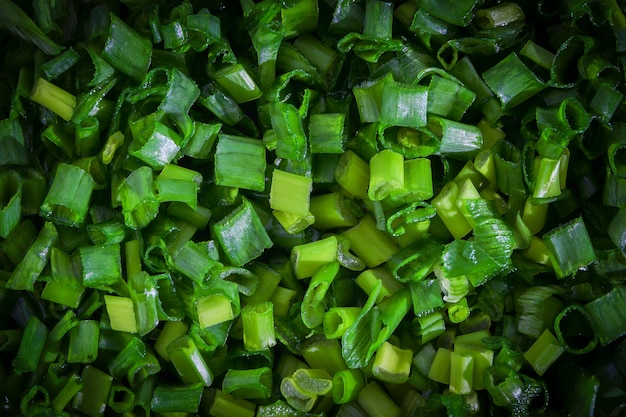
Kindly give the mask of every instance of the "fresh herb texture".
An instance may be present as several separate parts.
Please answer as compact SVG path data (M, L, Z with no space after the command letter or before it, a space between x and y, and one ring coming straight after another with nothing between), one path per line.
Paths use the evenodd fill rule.
M513 1L467 0L211 0L80 0L0 1L0 406L2 415L47 416L275 417L286 416L620 416L626 408L626 87L626 3L620 0Z

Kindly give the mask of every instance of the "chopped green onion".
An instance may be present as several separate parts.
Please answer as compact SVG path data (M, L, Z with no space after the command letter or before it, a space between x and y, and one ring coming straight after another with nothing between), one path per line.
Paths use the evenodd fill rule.
M213 375L202 356L200 351L190 336L186 335L171 342L167 347L167 353L179 376L184 384L202 384L207 387L212 385L213 379Z
M552 230L544 235L544 240L549 251L551 262L559 279L566 276L574 274L581 268L585 267L596 260L596 254L594 250L584 222L582 218L578 218Z
M399 417L402 413L400 408L376 381L371 381L359 392L357 400L359 404L367 413L370 417L381 417L385 416L394 417Z
M201 383L196 384L178 385L157 385L154 391L150 405L150 409L156 413L170 413L174 412L179 413L197 413L200 407L200 403L203 396L204 387Z
M150 41L144 38L130 27L115 14L109 13L110 24L107 36L101 56L113 66L125 74L137 80L141 80L147 72L151 62L152 56L152 45Z
M401 384L408 380L413 354L411 350L403 349L386 342L377 350L373 360L372 371L373 376L382 381L389 383Z
M112 385L113 377L90 365L86 365L81 375L83 383L81 390L74 396L73 407L79 411L86 414L91 417L103 416L107 406Z
M67 357L68 363L90 363L94 361L98 355L98 341L100 333L99 323L94 320L80 320L77 324L70 332L70 341L68 355Z
M17 353L12 362L13 368L20 374L36 371L39 362L48 336L48 327L33 315L28 321L24 330Z
M222 248L231 262L235 266L241 266L261 255L265 249L270 248L273 243L269 237L257 213L254 208L248 200L244 200L239 206L235 208L226 216L218 222L214 224L212 228ZM239 239L240 236L246 236L246 239Z
M546 329L542 334L525 353L524 357L533 368L538 375L542 376L564 351L563 347L559 343L549 330Z
M229 369L224 378L222 385L223 391L228 394L232 393L233 397L247 399L269 398L271 393L273 377L270 368L264 367L260 368L241 370Z
M320 266L313 274L301 305L301 315L303 323L309 328L313 329L318 326L322 325L326 306L325 297L331 285L339 270L339 265L336 261Z
M35 239L14 269L6 283L6 288L17 290L33 290L35 282L43 271L49 260L51 249L58 239L58 235L57 230L52 223L46 222Z
M265 187L265 170L266 166L265 157L265 150L262 143L258 140L236 136L220 134L215 154L215 172L216 184L226 186L262 191Z
M88 210L92 192L95 186L94 180L86 171L73 165L65 164L61 163L58 167L53 182L47 195L41 207L41 214L48 219L56 224L77 227L84 222Z
M387 82L382 93L380 115L380 122L390 125L417 128L427 125L427 118L428 97L429 89L422 86L415 86L394 82Z
M398 252L398 248L388 236L380 230L376 228L376 223L372 216L366 214L357 225L343 232L342 235L350 240L351 247L355 254L365 262L369 268L373 268L390 259L394 254Z
M230 94L237 103L242 103L254 100L262 96L262 92L248 72L241 64L235 64L224 67L213 73L212 77L224 90Z
M270 208L302 216L308 215L310 204L310 195L312 188L312 179L304 176L295 174L277 169L273 171L271 190L270 188Z
M522 61L516 53L512 53L482 74L485 82L501 101L504 110L510 109L529 99L546 88L545 83L540 80Z
M30 98L37 103L49 109L63 119L68 121L72 118L76 105L76 97L63 89L39 77L33 86Z
M0 237L7 238L10 234L18 225L21 219L21 204L23 188L23 184L19 175L14 171L5 171L0 176Z
M276 340L273 319L273 305L269 302L265 302L257 304L244 306L241 312L241 318L243 326L243 337L245 349L249 351L258 351L270 348L276 344Z

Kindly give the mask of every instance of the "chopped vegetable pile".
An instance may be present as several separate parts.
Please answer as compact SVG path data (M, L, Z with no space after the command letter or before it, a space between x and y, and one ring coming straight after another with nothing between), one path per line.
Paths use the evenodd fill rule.
M0 415L49 416L275 417L286 416L623 416L626 409L626 23L625 2L616 0L509 1L447 0L380 1L376 0L121 0L36 0L29 2L0 1L0 295Z

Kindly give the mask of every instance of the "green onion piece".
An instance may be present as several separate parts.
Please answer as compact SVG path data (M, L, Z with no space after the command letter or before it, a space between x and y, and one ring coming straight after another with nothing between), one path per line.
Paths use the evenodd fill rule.
M60 54L41 65L41 70L46 76L47 80L52 80L74 66L80 59L80 55L71 46Z
M52 223L46 222L33 242L17 265L6 283L6 288L17 290L27 290L32 291L35 283L47 264L50 256L50 251L52 247L56 242L58 238L57 230Z
M474 0L466 0L460 3L451 0L447 0L443 2L432 0L426 0L422 2L421 7L427 13L448 23L458 26L468 26L474 17L474 10L478 2Z
M243 326L243 334L244 346L247 351L258 351L270 348L276 344L276 340L274 328L273 311L273 305L269 302L266 302L257 304L244 306L241 312L241 318Z
M113 411L117 413L124 413L129 412L133 410L135 406L135 395L133 391L125 386L120 384L113 384L110 391L109 398L107 404L111 409Z
M265 152L265 148L260 140L224 134L220 134L215 153L215 172L216 184L224 186L236 187L258 191L263 191L265 187L265 171L266 167Z
M152 43L133 30L122 20L114 14L110 12L110 25L102 53L102 57L106 60L114 67L123 73L137 80L142 80L148 71L152 57Z
M84 293L84 287L82 283L82 276L76 273L76 266L73 258L72 258L64 252L56 248L52 248L50 256L50 261L52 272L52 280L47 283L41 295L43 299L51 301L77 309Z
M486 388L494 404L498 406L507 406L520 403L524 395L524 383L516 371L503 365L495 365L485 370L484 378Z
M362 210L354 201L343 196L341 193L335 192L311 196L309 210L315 219L314 224L315 228L323 230L354 226L358 223L358 219L362 214Z
M378 39L390 39L392 35L393 9L393 4L375 0L366 1L365 10L365 19L364 23L363 34L369 38Z
M104 298L106 309L110 319L111 327L114 330L132 333L136 333L138 330L134 310L134 306L132 300L127 297L105 295Z
M224 378L222 385L222 390L228 394L232 394L234 398L251 399L269 398L272 390L272 384L273 378L271 369L267 367L243 370L229 369Z
M322 265L337 261L338 245L338 239L334 236L330 236L323 239L303 244L294 246L291 251L291 261L296 277L300 279L311 277Z
M339 71L341 62L341 55L335 50L319 39L314 35L306 34L297 38L293 43L293 47L318 71L322 85L326 87L330 87L336 82L337 72Z
M209 110L224 123L229 126L233 126L245 120L246 116L244 112L234 100L220 89L212 85L207 88L207 92L202 94L197 101Z
M45 107L53 112L66 121L68 121L72 118L76 105L76 97L63 89L39 77L33 86L33 87L30 97L33 101Z
M482 74L485 82L500 100L504 110L510 109L529 99L546 88L546 84L539 79L522 61L516 53L512 53Z
M72 373L67 379L66 383L64 385L54 398L52 398L50 402L50 406L55 412L60 413L69 404L73 397L81 391L83 387L83 382L80 376L76 373Z
M214 224L212 229L216 236L217 240L226 254L232 265L236 266L240 266L245 264L261 255L265 249L272 247L273 243L266 231L260 218L254 208L248 200L244 199L242 203L222 219ZM246 239L240 239L239 236L246 236Z
M40 27L45 28L45 24L39 23L39 26L33 22L29 16L18 6L9 0L3 0L0 4L0 13L4 18L2 23L2 27L7 29L12 33L27 41L32 43L42 50L41 51L47 55L57 55L62 52L64 48L59 45L49 38Z
M276 154L279 157L294 160L294 161L302 159L307 154L307 140L302 123L302 120L297 108L291 104L285 103L272 103L270 106L270 113L271 125L277 137Z
M406 349L402 349L386 341L376 352L372 367L372 375L381 381L394 384L400 384L408 381L413 355L412 350Z
M385 262L398 252L398 248L393 242L388 235L376 227L376 223L372 216L366 214L357 225L340 234L350 240L350 246L355 254L364 261L369 268L373 268Z
M378 122L380 119L382 108L383 94L389 83L393 82L393 78L390 74L386 76L375 80L365 82L357 86L353 87L352 91L357 104L361 123ZM421 94L425 97L420 97L420 93L421 89L408 90L413 93L416 97L426 99L427 94ZM391 100L393 97L387 98L392 106ZM424 103L424 112L427 103ZM396 95L401 94L397 91ZM409 111L407 109L405 113Z
M194 209L197 207L197 197L198 185L194 181L174 179L161 179L157 178L154 182L157 192L157 198L159 203L166 202L171 202L173 201L185 203Z
M108 364L109 373L116 379L120 379L125 375L126 375L133 365L141 361L146 355L147 350L144 342L139 338L135 337L131 337L129 341L126 344Z
M239 64L233 64L222 68L212 74L212 78L234 99L236 103L242 103L255 100L262 96L262 92L243 65Z
M357 402L366 412L368 416L375 417L381 417L385 416L392 417L398 417L402 415L402 411L399 407L376 381L371 381L362 389L359 392Z
M426 125L427 121L428 94L429 92L428 88L421 86L414 86L407 84L394 82L390 82L385 84L381 100L380 121L388 125L407 127L416 129Z
M116 131L108 137L104 147L102 150L102 160L103 164L107 165L111 163L116 152L124 143L124 134L119 131Z
M128 381L131 388L135 389L140 386L150 377L159 373L161 369L160 363L157 358L152 352L151 350L148 350L143 358L131 365L126 374L126 378Z
M139 335L143 336L155 329L159 322L157 302L158 291L155 277L151 276L146 272L141 271L133 273L127 269L129 288L131 298L134 304L138 331Z
M454 346L454 351L462 356L464 355L468 355L472 357L473 371L473 379L470 385L474 390L481 390L486 388L484 381L485 370L494 364L494 354L493 350L485 348L481 346L477 346L462 344L455 341ZM464 361L467 359L463 357L460 361ZM461 370L458 368L457 372Z
M361 311L361 307L332 307L324 313L323 320L323 326L324 334L327 339L334 339L342 337L347 330L356 320Z
M148 225L156 216L158 212L159 204L153 186L153 179L152 170L148 167L143 166L137 169L128 175L119 187L119 192L125 224L132 229L141 229Z
M286 37L291 37L295 35L311 32L318 26L319 14L318 3L314 0L303 0L305 1L293 2L286 2L281 4L280 12L281 14L282 23L285 27Z
M603 83L599 88L589 104L589 107L605 121L610 121L614 115L624 98L624 94L616 90L612 87Z
M626 332L625 321L623 316L625 311L623 307L626 303L626 291L621 287L616 287L607 293L586 304L584 308L591 318L593 323L593 328L601 344L605 345L618 338Z
M155 351L166 361L170 362L171 360L167 350L168 345L180 337L184 336L189 331L189 325L182 321L167 321L161 330L154 345Z
M280 384L280 391L282 395L287 401L289 405L299 412L307 413L312 410L318 398L318 396L314 394L306 392L298 387L297 385L291 377L284 377Z
M91 116L87 116L76 126L75 145L76 154L80 156L87 156L94 155L100 148L100 128L98 119Z
M86 287L104 289L110 288L122 280L122 276L121 253L119 244L104 246L84 246L79 249L79 254L82 270L83 285Z
M432 75L428 89L428 97L427 110L429 114L437 115L450 120L459 121L474 102L476 98L476 93L461 84L460 82L436 75Z
M202 297L197 301L197 306L198 322L201 327L204 328L235 319L234 318L234 313L229 299L221 294L215 294Z
M324 113L320 114L315 114L311 115L309 123L309 141L312 154L334 153L341 154L344 150L344 143L346 139L345 124L345 114L341 113Z
M564 351L563 347L559 343L550 331L547 328L542 334L531 346L525 353L524 357L533 368L538 375L542 376Z
M332 393L334 404L346 404L357 400L359 393L366 385L366 381L362 371L355 369L344 369L346 370L341 370L334 374L332 382Z
M214 396L212 405L209 409L210 415L217 417L228 417L232 416L241 417L254 417L255 415L256 404L253 403L244 399L236 398L232 395L226 393L221 390L217 389Z
M444 348L438 348L434 357L430 368L427 375L429 379L445 384L450 384L451 357L452 351L448 349Z
M593 322L588 312L583 307L573 304L568 306L555 317L554 328L557 339L566 352L577 354L582 354L587 353L593 350L597 344L598 340L593 326Z
M23 189L23 183L20 176L14 171L5 171L0 174L0 237L7 238L10 234L18 225L21 219L21 204Z
M194 132L183 148L182 153L187 156L198 159L207 159L211 153L215 142L221 130L222 126L220 123L208 124L197 121L196 120Z
M133 139L128 147L128 153L149 165L152 169L161 169L166 165L172 162L181 149L183 142L183 138L176 132L157 119L154 114L146 116L130 123L131 132Z
M442 313L438 311L428 313L424 313L413 320L413 324L416 325L415 335L417 339L421 344L425 344L441 336L446 330L446 324L444 321Z
M339 265L336 261L320 266L313 274L301 305L301 315L303 323L309 328L312 329L318 326L322 325L326 306L325 298L328 291L339 270Z
M106 410L113 379L111 376L90 365L86 365L83 369L81 376L83 385L81 389L76 395L72 404L74 408L90 417L96 417L103 416Z
M460 157L465 156L470 157L474 156L481 148L483 144L482 132L475 126L457 122L436 116L430 116L428 119L428 128L441 140L439 151L443 156Z
M507 25L520 20L524 20L525 16L523 11L517 3L511 2L507 2L485 9L481 9L476 11L474 22L482 29L490 29Z
M440 243L426 236L425 238L412 243L403 248L390 257L387 263L387 268L391 270L394 278L401 283L417 282L423 279L432 272L440 257L444 248Z
M368 296L372 294L377 283L381 285L380 290L376 299L376 305L388 297L403 289L403 286L394 277L387 268L381 266L381 267L371 269L367 269L359 274L354 280L354 281Z
M370 171L368 193L370 200L379 201L387 197L390 193L400 191L404 186L404 159L402 155L386 149L375 154L370 161Z
M194 384L198 383L208 387L213 383L213 374L207 365L198 348L190 336L186 335L171 342L167 347L167 353L179 376L184 384Z
M352 196L356 198L363 198L367 197L369 181L369 175L370 169L368 163L362 159L355 153L350 150L348 150L341 155L335 171L335 180Z
M433 196L433 188L431 162L428 158L415 158L404 161L404 178L403 187L399 190L392 190L390 197L392 201L396 202L413 203L417 201L430 200Z
M200 407L200 403L202 399L204 390L204 385L200 383L195 384L181 385L172 385L158 384L154 390L150 404L150 409L156 413L197 413Z
M498 190L509 196L521 197L526 195L524 180L522 172L521 153L519 149L512 143L507 140L499 140L494 145L492 149L494 158L496 173L496 183Z
M473 375L474 367L472 355L462 354L456 351L450 352L450 383L449 388L451 393L458 394L468 394L472 391L473 385Z
M28 321L24 330L17 353L12 361L12 365L16 372L20 374L31 372L36 370L48 336L48 329L39 319L33 316Z
M312 190L312 179L304 176L295 174L277 169L273 169L272 182L270 192L270 208L277 210L295 214L301 216L305 216L309 213L310 201L310 194Z
M548 201L553 198L557 197L561 194L560 161L548 158L539 157L539 166L534 185L533 196L534 201Z
M439 193L431 202L436 211L438 216L442 221L455 239L460 239L469 233L472 228L463 214L457 203L459 195L462 191L458 184L454 182L447 182Z
M297 292L293 290L279 286L275 290L270 299L274 306L274 315L277 317L286 317L294 302L297 296Z
M436 310L444 306L440 287L438 281L434 279L423 279L423 280L412 282L409 285L413 302L413 309L416 317L419 317L433 313Z
M291 378L296 387L308 395L314 396L329 395L332 388L332 378L328 372L324 369L315 369L301 368L294 371Z
M558 279L566 276L574 274L581 268L585 267L596 260L596 255L585 224L581 218L577 218L550 231L543 236L545 243L548 248L551 262L555 270Z
M56 224L76 227L83 223L88 210L92 192L95 185L94 181L88 173L82 169L72 165L61 163L58 167L52 184L41 207L41 214L48 219Z
M127 229L123 222L117 219L113 219L108 221L100 223L87 225L86 228L88 234L91 241L94 245L103 246L122 243L126 239L127 233Z
M91 363L98 357L98 342L100 331L99 322L92 320L80 320L77 324L70 332L70 341L67 359L69 363Z

